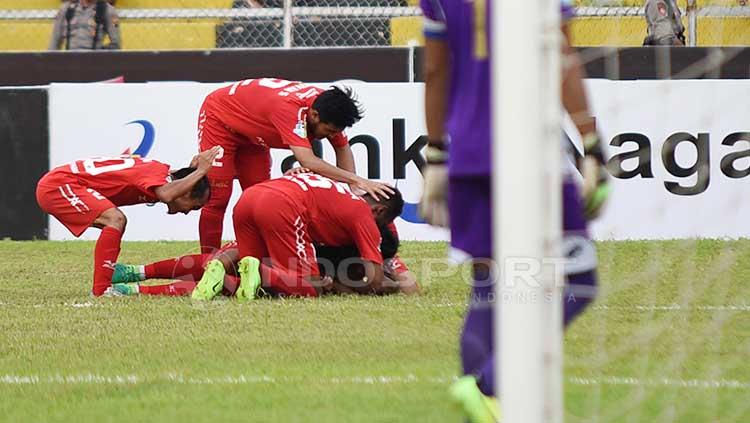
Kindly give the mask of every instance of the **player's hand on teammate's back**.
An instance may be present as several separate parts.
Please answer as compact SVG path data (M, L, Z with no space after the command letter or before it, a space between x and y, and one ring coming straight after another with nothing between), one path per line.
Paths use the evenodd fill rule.
M381 198L385 199L389 199L394 192L393 188L387 184L369 180L364 178L358 178L356 182L350 184L351 187L355 192L360 191L371 195L375 200L380 201Z
M419 207L420 214L425 221L430 224L435 226L448 227L448 221L449 217L447 201L448 170L446 164L429 164L424 174L424 180L423 195Z
M223 149L219 146L215 146L210 149L205 151L204 151L193 157L191 161L190 167L196 168L200 171L204 172L208 172L217 156L218 156Z

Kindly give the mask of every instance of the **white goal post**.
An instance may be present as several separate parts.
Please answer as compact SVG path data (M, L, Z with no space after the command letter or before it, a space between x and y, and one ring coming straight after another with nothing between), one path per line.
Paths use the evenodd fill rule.
M503 423L558 423L562 421L562 334L561 287L556 285L555 266L543 266L544 258L558 258L561 238L561 132L560 69L561 63L560 0L531 0L520 3L515 0L501 0L493 3L491 19L492 37L493 230L494 259L499 273L495 289L496 382L502 406ZM529 282L528 277L532 272L537 283Z

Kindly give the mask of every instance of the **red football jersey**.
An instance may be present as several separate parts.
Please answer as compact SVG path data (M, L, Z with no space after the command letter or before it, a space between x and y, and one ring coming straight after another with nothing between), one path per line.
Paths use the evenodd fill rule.
M384 263L380 249L381 236L372 214L371 209L366 201L353 193L347 185L316 174L305 173L271 180L260 184L267 188L280 191L306 206L308 232L313 242L331 246L344 246L353 245L357 247L363 259L379 264Z
M137 204L158 202L154 189L171 181L169 165L153 160L129 156L104 157L79 160L53 169L48 173L52 175L76 179L78 183L95 191L105 197L117 206L123 206Z
M243 136L251 143L272 148L282 148L287 149L291 146L310 147L314 138L307 130L307 113L315 99L325 90L300 82L269 78L243 80L214 91L206 99L206 104L227 127ZM334 147L340 147L348 144L348 138L341 132L329 140Z

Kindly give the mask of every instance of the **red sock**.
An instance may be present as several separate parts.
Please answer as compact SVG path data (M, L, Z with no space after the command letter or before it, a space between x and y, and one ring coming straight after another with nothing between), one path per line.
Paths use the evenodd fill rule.
M146 286L142 285L138 288L140 293L146 295L184 296L189 295L196 286L196 282L184 281L177 281L169 284Z
M281 294L292 296L317 297L318 294L316 290L303 276L288 272L261 264L260 267L261 279L264 286L275 290Z
M94 279L92 291L93 295L98 296L102 295L111 284L115 264L119 255L122 232L114 227L105 226L102 231L95 245L94 260Z
M181 278L185 276L190 276L194 282L201 279L204 271L204 262L209 259L210 255L194 254L157 262L144 266L145 279L164 279Z
M225 275L224 282L223 294L230 296L234 295L240 282L240 278L236 276L230 275Z
M224 217L232 192L233 180L211 180L211 196L207 204L202 207L199 222L199 234L202 254L212 253L220 248Z

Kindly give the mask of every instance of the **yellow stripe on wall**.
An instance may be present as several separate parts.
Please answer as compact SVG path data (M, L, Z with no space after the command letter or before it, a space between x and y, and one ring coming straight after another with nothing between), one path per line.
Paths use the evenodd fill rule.
M580 17L572 20L570 26L571 43L575 46L641 46L646 35L646 22L644 17Z
M707 17L698 17L697 33L698 37L697 46L750 46L750 17L725 17L721 18Z
M61 6L61 0L0 0L0 9L59 9Z
M232 4L232 0L118 0L116 4L118 8L194 8L231 8Z
M47 49L51 36L53 28L53 23L48 20L41 20L39 21L0 21L0 51L38 51Z
M127 50L171 50L194 49L213 49L216 45L216 27L219 22L218 20L122 20L121 24L121 32L123 43L123 48Z
M420 17L397 17L391 19L391 45L396 46L423 45L424 41L422 31L422 25L423 19Z

